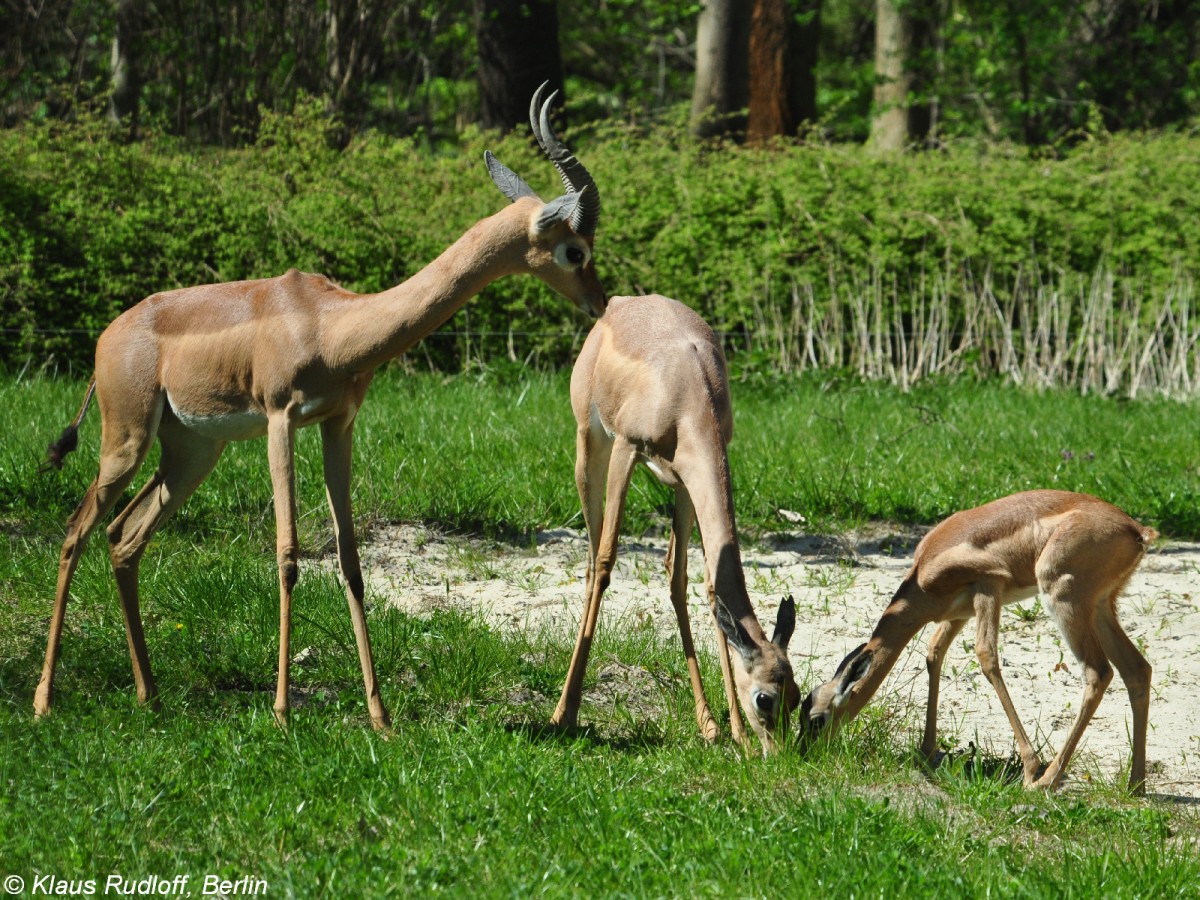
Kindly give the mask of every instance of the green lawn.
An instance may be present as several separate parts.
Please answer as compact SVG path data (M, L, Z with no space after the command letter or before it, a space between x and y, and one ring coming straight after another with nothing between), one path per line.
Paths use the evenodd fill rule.
M1195 896L1200 879L1200 820L1194 807L1128 799L1103 783L1056 796L1030 795L1008 781L1001 761L924 773L884 712L870 711L832 746L760 760L699 742L677 644L649 633L601 634L591 672L613 657L660 675L642 703L584 709L585 730L571 737L542 731L553 704L527 698L556 695L571 652L568 635L498 633L477 620L444 613L419 619L375 606L370 618L378 668L396 729L389 740L369 730L344 596L335 579L306 566L297 590L294 647L317 647L316 663L295 669L295 717L287 733L271 724L278 601L269 484L262 442L231 447L215 474L152 545L142 569L148 645L164 704L161 714L137 708L111 571L98 534L80 566L67 619L54 716L35 724L30 711L44 645L63 523L94 473L99 416L94 410L63 473L37 471L43 449L78 407L82 383L7 378L0 385L6 425L0 472L0 877L99 879L186 875L196 896L206 875L263 878L270 896L570 895L875 896ZM734 477L740 525L748 538L788 528L776 510L800 511L817 530L837 530L868 519L926 522L1000 494L1038 485L1098 492L1171 537L1200 536L1200 451L1195 404L1113 401L958 381L910 392L832 378L735 383ZM388 372L379 379L359 420L355 489L358 519L364 531L415 518L526 543L531 529L578 523L566 377L494 373L445 379ZM298 442L302 539L308 554L329 549L317 434ZM667 492L639 476L630 502L631 529L662 529ZM715 659L704 658L710 699L720 703Z

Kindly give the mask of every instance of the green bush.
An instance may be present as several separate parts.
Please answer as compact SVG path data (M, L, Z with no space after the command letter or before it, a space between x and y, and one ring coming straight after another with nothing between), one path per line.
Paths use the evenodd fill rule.
M793 323L797 298L811 294L818 309L871 283L886 285L885 321L904 321L933 280L951 307L986 284L1002 300L1024 283L1052 278L1084 286L1100 271L1113 275L1121 291L1152 292L1196 272L1200 235L1194 187L1200 180L1200 140L1178 135L1120 135L1083 143L1062 159L1043 159L1011 146L962 144L943 151L878 160L857 148L810 143L752 150L696 142L674 128L642 132L606 125L569 134L569 142L597 177L605 203L595 254L602 279L611 294L665 293L693 305L738 348L758 350L763 361L780 363L769 323ZM525 137L466 133L459 148L437 156L413 140L364 135L342 151L331 149L330 124L314 106L292 117L266 118L257 145L239 150L193 150L166 138L129 145L110 140L103 125L32 125L0 133L0 153L9 163L0 174L0 321L3 362L87 366L96 335L120 311L155 291L199 283L270 276L294 267L323 273L356 291L377 291L404 280L436 256L474 222L505 203L488 178L481 157L488 147L548 198L558 192L556 174ZM489 288L422 348L422 358L452 369L471 356L532 358L551 365L568 362L586 323L571 306L531 278L505 278Z

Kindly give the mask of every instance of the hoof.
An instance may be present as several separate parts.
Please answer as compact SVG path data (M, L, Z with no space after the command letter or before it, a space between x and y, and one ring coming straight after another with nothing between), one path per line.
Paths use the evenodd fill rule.
M51 710L52 691L47 683L44 681L38 684L33 702L33 711L36 718L41 718L49 714Z
M568 712L558 708L549 720L549 727L560 730L571 730L578 728L578 716L577 712Z
M1041 775L1041 777L1033 781L1026 780L1025 787L1028 790L1038 790L1046 792L1050 792L1057 789L1061 780L1061 775L1056 776L1048 772Z

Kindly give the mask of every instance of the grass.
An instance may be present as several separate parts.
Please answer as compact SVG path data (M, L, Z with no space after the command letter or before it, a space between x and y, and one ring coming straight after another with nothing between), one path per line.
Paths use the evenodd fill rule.
M734 367L735 438L730 450L740 530L751 537L782 531L834 532L872 520L933 524L953 511L1031 487L1052 487L1096 493L1173 538L1200 538L1200 444L1195 439L1196 401L1153 399L1131 401L1057 391L1036 392L993 381L925 381L909 390L824 372L799 378L762 377ZM425 520L446 528L528 539L534 529L564 525L583 527L573 480L574 443L566 376L516 375L502 370L451 377L384 372L373 386L356 428L354 500L360 527L396 520ZM46 445L73 414L84 392L80 383L35 379L0 383L0 402L20 428L10 431L0 452L0 515L31 519L56 532L94 475L100 417L92 410L81 432L81 451L60 474L38 472ZM207 540L246 541L273 548L269 475L261 442L231 444L214 473L167 529ZM319 435L313 428L299 434L297 454L299 510L306 547L320 547L330 540L321 474ZM666 529L671 493L640 470L631 489L627 519L629 530Z
M264 879L270 896L549 895L1188 896L1200 879L1195 808L1126 799L1107 780L1056 796L1027 795L999 763L946 765L927 779L903 739L911 723L879 704L828 747L759 761L698 741L677 645L646 630L601 634L590 673L615 659L653 673L635 696L584 705L582 731L566 736L542 730L568 663L571 635L499 632L461 614L414 617L377 606L370 614L376 659L396 730L388 740L369 731L344 597L336 580L307 564L296 592L294 647L316 650L308 664L294 667L296 714L287 733L271 724L277 606L269 484L261 441L232 447L208 483L150 547L142 582L149 649L164 703L161 714L136 707L111 572L99 538L85 555L73 589L53 717L36 724L30 715L64 520L93 474L98 420L94 412L64 473L37 473L39 455L77 405L80 383L9 379L0 385L9 425L0 461L0 875L73 879L190 875L195 895L206 874ZM842 528L873 518L928 522L962 506L1035 483L1100 492L1172 536L1199 535L1194 405L1163 401L1122 402L964 382L929 384L908 393L830 376L764 382L746 374L734 387L739 419L733 460L739 514L746 533ZM362 527L413 518L527 541L531 529L577 522L565 378L555 376L407 377L383 374L360 420L354 497ZM305 433L298 448L303 543L309 554L329 547L316 433ZM662 528L666 492L640 478L630 507L634 528ZM711 702L721 703L715 659L702 659ZM808 524L787 524L779 509L802 513Z

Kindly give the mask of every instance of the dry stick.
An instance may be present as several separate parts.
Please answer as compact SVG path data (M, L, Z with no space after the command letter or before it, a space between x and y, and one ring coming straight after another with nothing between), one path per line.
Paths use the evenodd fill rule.
M874 362L872 377L877 379L892 374L885 362L882 344L882 337L884 328L883 295L884 291L882 273L878 272L872 280L872 289L870 295L872 303L871 309L872 335L872 358Z
M1100 369L1103 360L1105 339L1105 320L1103 304L1106 300L1111 304L1111 293L1106 293L1102 274L1099 268L1092 279L1085 297L1081 302L1082 318L1075 346L1074 378L1080 385L1082 392L1086 394L1100 388Z
M1170 389L1178 391L1189 392L1191 384L1188 369L1188 359L1195 349L1196 338L1191 328L1191 316L1190 291L1185 281L1179 289L1173 285L1168 288L1168 297L1178 301L1178 314L1173 319L1172 358L1171 363Z
M961 330L954 311L957 305L953 303L955 274L947 264L946 269L939 272L933 283L930 299L930 314L927 332L927 342L930 346L926 369L931 376L939 372L952 349L954 333Z
M1110 306L1108 311L1110 352L1106 360L1104 388L1106 393L1113 393L1118 389L1125 367L1125 358L1130 346L1130 339L1137 321L1136 317L1140 308L1140 302L1131 308L1131 293L1127 290L1123 290L1119 315L1116 308Z
M798 296L793 282L793 293L791 331L793 336L791 342L791 351L794 363L799 371L803 371L805 349L801 347L800 335L804 332L801 327L803 319L803 315Z
M816 353L815 337L820 327L822 336L824 334L823 323L819 322L816 315L816 309L815 292L810 284L805 284L805 308L808 325L803 330L805 351L801 366L802 373L810 363L815 369L820 366Z
M1156 351L1156 346L1161 339L1161 330L1169 307L1164 305L1156 318L1155 327L1147 337L1140 355L1137 371L1140 375L1143 371L1152 370L1152 365ZM1161 383L1161 379L1151 377L1152 386L1156 386Z
M933 313L933 305L926 290L922 290L913 314L912 329L913 358L912 369L912 377L914 381L924 377L929 374L928 366L929 342L929 323Z

